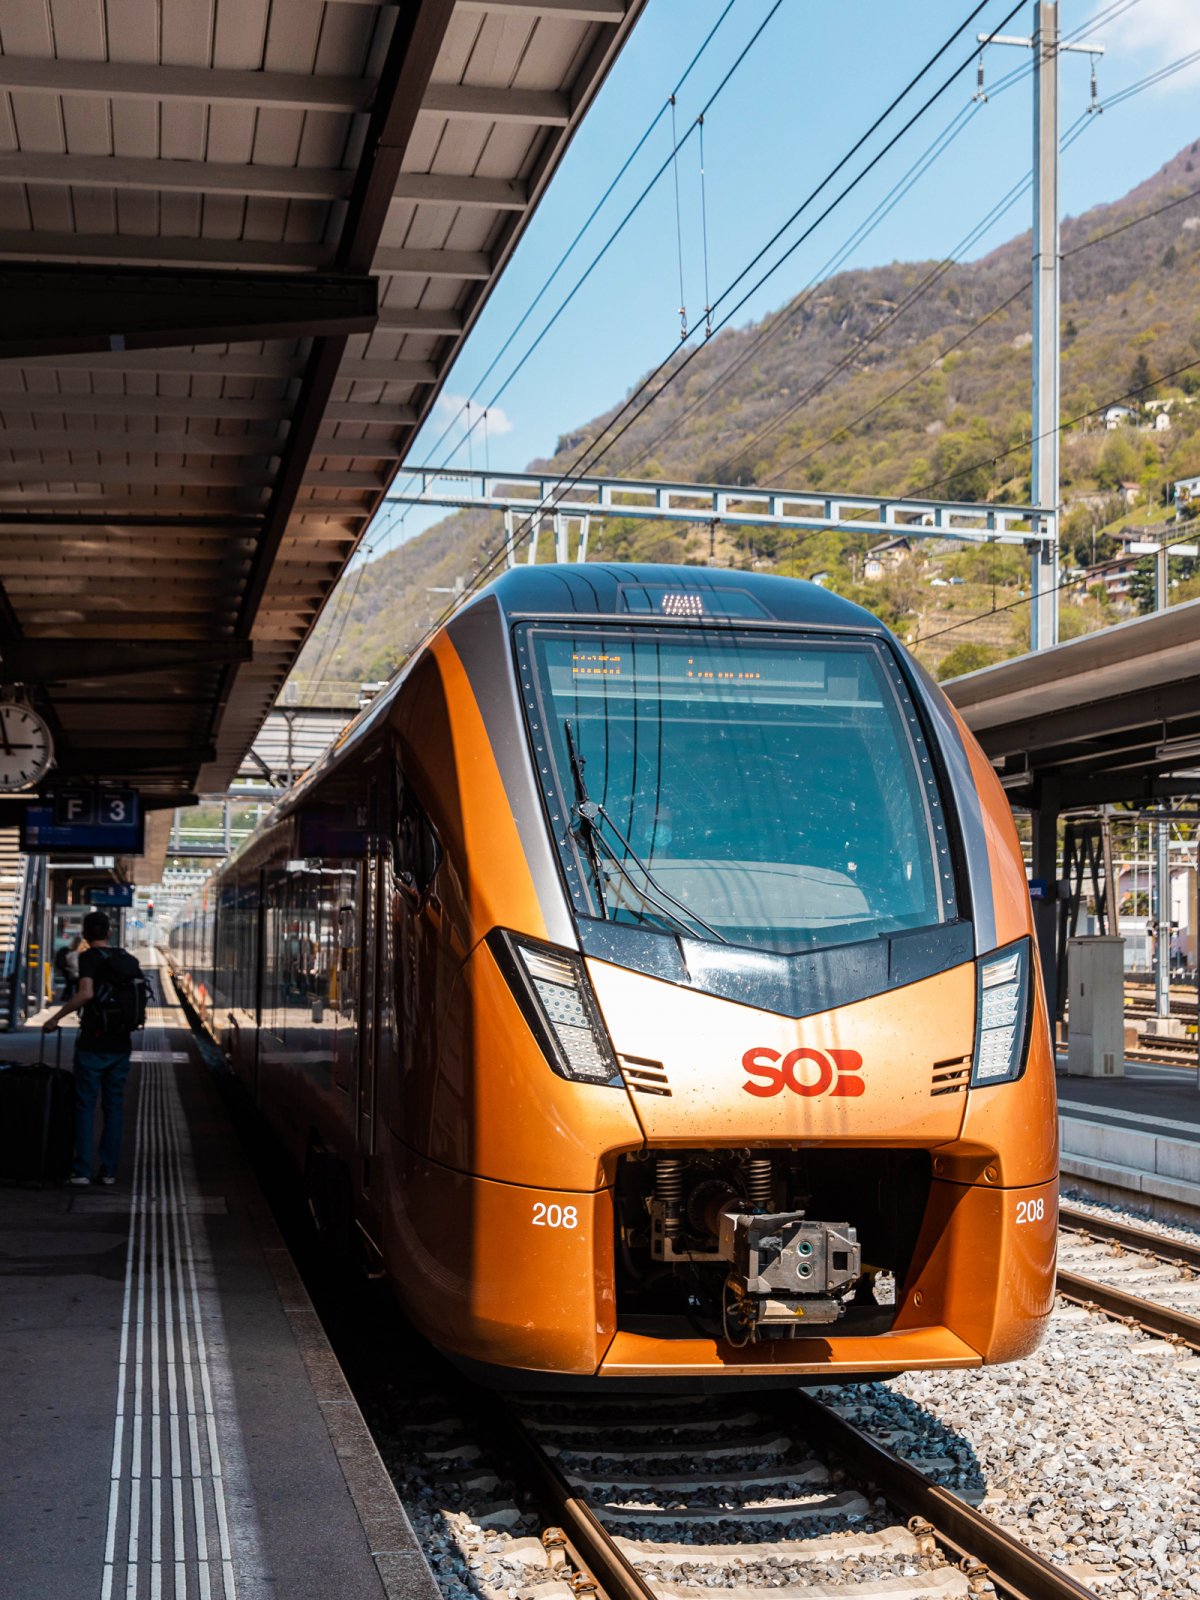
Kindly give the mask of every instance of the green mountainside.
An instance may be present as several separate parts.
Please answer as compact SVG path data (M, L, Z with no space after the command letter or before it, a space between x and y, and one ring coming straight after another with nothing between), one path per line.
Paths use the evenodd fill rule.
M1029 491L1030 371L1029 233L969 265L910 262L842 273L758 324L719 333L602 460L604 474L871 493L925 493L948 499L1026 501ZM1154 382L1200 357L1200 140L1123 198L1063 224L1062 417L1073 424L1063 433L1064 565L1076 571L1112 557L1120 522L1159 523L1174 515L1169 486L1176 478L1200 473L1200 368ZM924 541L882 579L862 581L863 555L875 538L850 534L781 535L615 519L592 527L590 558L732 564L821 579L882 615L942 675L1022 650L1029 636L1022 551L1001 547L972 548ZM456 583L469 582L504 535L498 515L458 513L365 567L347 612L344 597L327 608L299 662L297 679L367 680L389 675L444 608ZM1068 636L1111 621L1127 601L1110 595L1084 576L1063 597L1063 633ZM1153 410L1136 403L1129 423L1109 432L1100 418L1072 422L1138 387L1144 401L1171 401L1169 429L1155 431ZM568 471L617 414L618 407L561 437L555 455L530 469ZM1200 587L1181 563L1177 598Z

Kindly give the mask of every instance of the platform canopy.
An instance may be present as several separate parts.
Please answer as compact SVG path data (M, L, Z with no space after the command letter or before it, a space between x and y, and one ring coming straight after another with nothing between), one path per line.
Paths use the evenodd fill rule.
M241 0L6 0L0 41L0 682L24 684L54 727L57 777L135 784L152 807L224 788L233 778L331 589L348 561L644 0Z
M1012 803L1060 812L1117 802L1151 802L1173 796L1200 794L1200 601L1191 601L951 680L942 685L1001 774Z

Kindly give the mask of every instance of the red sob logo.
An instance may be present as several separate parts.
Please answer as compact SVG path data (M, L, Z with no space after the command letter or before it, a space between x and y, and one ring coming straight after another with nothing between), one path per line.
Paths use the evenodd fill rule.
M835 1049L820 1051L810 1047L800 1047L785 1054L766 1046L748 1050L742 1058L743 1069L754 1081L743 1084L745 1092L760 1097L773 1097L786 1087L802 1097L813 1097L828 1093L832 1096L858 1097L865 1093L865 1082L859 1075L863 1065L862 1056L853 1050Z

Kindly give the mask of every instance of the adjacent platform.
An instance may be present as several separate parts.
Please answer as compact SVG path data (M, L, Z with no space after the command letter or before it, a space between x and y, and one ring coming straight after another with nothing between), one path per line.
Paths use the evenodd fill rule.
M1066 1077L1061 1056L1058 1083L1060 1119L1061 1168L1065 1184L1078 1183L1102 1199L1133 1193L1154 1213L1200 1219L1200 1089L1195 1068L1127 1063L1123 1079L1095 1079Z
M0 1452L10 1471L0 1514L0 1589L23 1600L210 1595L215 1600L437 1600L438 1588L177 1006L153 1010L131 1076L122 1171L116 1188L0 1189L0 1275L5 1279L0 1327ZM37 1060L37 1033L0 1036L0 1058Z

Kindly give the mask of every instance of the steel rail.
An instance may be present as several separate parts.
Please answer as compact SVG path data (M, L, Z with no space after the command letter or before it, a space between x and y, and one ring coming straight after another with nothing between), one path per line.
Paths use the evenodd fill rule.
M622 1551L586 1501L579 1495L556 1463L542 1448L507 1401L498 1395L479 1393L476 1404L496 1434L504 1450L535 1484L543 1508L562 1529L571 1558L608 1600L658 1600L657 1596Z
M999 1593L1009 1600L1095 1600L1097 1595L949 1490L929 1480L924 1474L813 1396L801 1391L790 1397L805 1432L823 1448L847 1461L856 1473L876 1484L890 1503L930 1526L935 1539L969 1571L976 1570L977 1563L986 1568Z
M1156 1335L1182 1343L1200 1352L1200 1318L1146 1300L1109 1285L1059 1269L1057 1276L1058 1292L1071 1302L1087 1307L1094 1307L1115 1318L1133 1323Z
M798 1390L788 1397L807 1441L849 1463L858 1475L876 1485L897 1509L918 1521L926 1531L972 1576L982 1576L985 1567L1004 1600L1098 1600L1095 1594L950 1492L926 1478L922 1473L810 1395ZM608 1600L658 1600L592 1509L504 1399L481 1395L482 1409L494 1427L506 1452L536 1485L543 1506L561 1526L573 1559Z
M1154 1256L1162 1261L1200 1271L1200 1244L1193 1245L1140 1228L1132 1224L1099 1217L1067 1205L1059 1205L1059 1226L1069 1232L1086 1234L1098 1240L1115 1243Z

